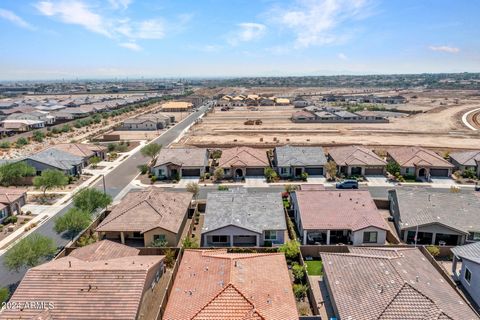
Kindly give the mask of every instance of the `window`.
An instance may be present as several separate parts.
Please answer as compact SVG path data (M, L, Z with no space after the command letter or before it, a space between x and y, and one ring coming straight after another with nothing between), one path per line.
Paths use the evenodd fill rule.
M467 283L470 284L471 282L472 275L471 272L468 268L465 268L465 273L464 277Z
M281 168L280 169L282 174L287 174L288 172L288 168L283 167Z
M375 232L364 232L363 235L363 243L377 243L378 232L374 231Z
M143 237L140 232L133 232L132 238L143 238Z
M265 240L269 240L272 241L277 240L277 232L274 230L266 230L265 233L264 238Z
M480 241L480 232L470 232L469 237L468 235L468 240L479 241Z
M155 241L159 240L157 241L166 241L166 236L162 234L158 235L153 235L153 240Z
M212 236L212 243L227 243L228 241L228 236Z

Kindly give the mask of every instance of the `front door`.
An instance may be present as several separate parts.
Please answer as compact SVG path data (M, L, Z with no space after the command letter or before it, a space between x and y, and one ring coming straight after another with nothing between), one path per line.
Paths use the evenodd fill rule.
M302 168L295 168L295 176L301 176L301 175L303 172Z

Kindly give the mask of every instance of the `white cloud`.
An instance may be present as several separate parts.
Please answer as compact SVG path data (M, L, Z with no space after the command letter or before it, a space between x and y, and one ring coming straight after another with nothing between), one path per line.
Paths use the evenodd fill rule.
M141 39L160 39L164 37L165 35L165 25L162 20L158 19L153 19L151 20L147 20L143 21L139 24L138 29L136 32L135 37Z
M266 31L266 26L258 23L247 22L238 24L238 30L233 34L229 36L228 42L232 45L237 45L241 42L248 42L257 40L261 38L265 35Z
M51 17L55 17L68 24L74 24L82 26L90 31L98 33L108 37L112 37L112 34L108 31L108 27L102 16L91 11L86 4L78 0L63 0L58 2L46 1L38 2L35 6L41 14Z
M133 51L141 51L142 49L139 45L133 42L124 42L119 44L121 47L129 49Z
M429 46L429 49L433 51L443 52L450 53L456 53L460 52L460 49L456 47L444 46Z
M277 7L270 12L271 19L294 33L295 37L295 48L305 48L314 45L326 45L341 42L348 38L348 33L343 30L343 25L346 21L363 19L367 17L371 14L372 0L296 0L295 5L285 8Z
M132 0L108 0L108 1L113 9L127 9L128 7L132 2Z
M348 60L348 58L344 53L340 53L336 56L341 60L345 60L344 61Z
M20 27L31 30L34 30L35 28L23 19L15 14L14 12L0 8L0 18L7 20Z

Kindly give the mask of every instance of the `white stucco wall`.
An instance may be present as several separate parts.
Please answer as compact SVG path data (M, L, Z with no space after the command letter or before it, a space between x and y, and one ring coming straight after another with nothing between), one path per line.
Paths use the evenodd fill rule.
M356 231L352 233L352 237L351 239L353 243L353 245L384 245L386 241L386 231L384 230L373 227L370 227ZM378 232L377 237L377 243L363 243L363 237L365 232L371 232L374 231Z
M475 302L480 306L480 265L465 259L462 259L462 266L459 278L461 282L464 287L469 293ZM471 282L469 284L465 279L465 269L468 268L472 274L471 278Z

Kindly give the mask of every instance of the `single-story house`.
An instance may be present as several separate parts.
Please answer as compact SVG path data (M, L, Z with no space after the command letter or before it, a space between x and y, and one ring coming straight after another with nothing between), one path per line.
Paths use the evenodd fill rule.
M115 243L102 241L74 250L70 255L47 262L28 270L10 299L13 306L27 306L16 308L5 308L0 315L0 319L76 319L80 320L101 319L146 319L155 318L161 306L157 302L165 289L158 284L164 272L165 267L164 260L165 256L157 255L139 255L138 251L132 252L131 248ZM151 314L155 315L151 317L145 316Z
M107 151L107 148L104 146L92 144L74 143L60 143L53 146L48 149L55 149L72 154L73 155L83 158L83 166L89 166L89 160L93 157L97 157L103 160L104 159Z
M190 319L214 319L231 320L235 319L254 320L290 320L299 319L285 257L282 253L227 253L226 249L218 250L185 250L175 278L173 284L163 317L164 320Z
M303 190L292 193L292 206L296 223L302 239L303 244L334 244L341 243L345 244L350 243L354 245L384 245L387 237L388 227L384 219L379 211L370 195L369 191L345 190L312 190L304 191Z
M192 176L193 177L198 177L204 174L208 165L208 154L207 149L199 148L181 148L177 149L162 149L158 155L152 168L152 173L160 179L172 178L173 179Z
M165 112L187 112L193 109L193 105L191 102L175 101L170 101L165 103L162 106L162 111Z
M170 122L170 117L166 116L162 116L157 114L150 114L144 115L138 117L125 120L120 128L122 130L145 130L143 131L152 130L158 130L166 128Z
M45 127L45 121L41 120L32 120L12 119L5 119L0 122L1 126L4 130L5 131L20 132L24 132L36 129Z
M459 281L478 306L480 306L480 241L473 243L455 247L451 249L453 255L452 272L455 279ZM461 260L461 268L459 273L457 269L457 263Z
M480 196L474 192L468 193L456 193L427 190L423 188L409 188L401 189L389 190L390 212L394 219L395 226L402 241L409 244L415 243L428 245L433 244L437 245L441 244L446 245L460 245L469 240L480 240L480 221L479 217L480 209Z
M248 176L264 176L264 169L270 166L269 160L267 156L266 150L247 147L235 147L223 150L220 158L218 167L224 169L224 177L241 178Z
M59 170L65 173L65 174L74 176L76 175L80 175L82 172L84 162L84 158L65 151L53 148L49 148L23 158L20 160L35 168L37 175L41 175L42 171L49 169L54 169Z
M452 174L453 165L435 152L419 147L398 147L387 151L387 159L396 163L400 166L400 175L414 176L417 178L424 178L428 180L432 177L448 177Z
M344 146L340 147L328 148L328 158L337 164L338 172L347 176L356 175L368 176L369 175L383 175L385 171L386 162L371 150L360 146Z
M243 246L253 247L257 246L283 244L288 238L285 212L280 193L258 193L248 192L242 189L235 190L214 192L208 194L206 207L204 224L202 230L202 246L208 247Z
M132 192L128 193L113 209L97 227L96 231L101 239L102 238L119 241L123 244L130 244L148 247L155 241L165 241L166 245L173 247L178 246L181 241L182 233L187 221L193 195L187 192L168 192L153 188L144 190Z
M302 110L303 111L297 111L292 114L292 121L297 122L310 122L315 120L316 119L315 115L310 112Z
M322 296L327 296L334 313L333 317L340 319L371 320L402 319L429 319L474 320L479 318L469 303L447 280L443 272L439 272L418 248L392 248L350 247L348 253L320 253L323 264L323 281L328 292Z
M309 175L324 175L324 167L327 161L324 151L322 147L313 147L291 146L285 146L274 148L272 164L280 176L284 178L295 177L301 176L301 174L305 172Z
M309 103L308 102L307 100L300 98L298 98L293 101L293 104L296 109L297 108L303 108L307 107Z
M0 224L7 216L17 215L21 213L21 207L26 204L27 190L23 189L11 188L0 188Z
M454 166L456 170L463 172L466 170L473 170L479 178L480 176L480 150L470 151L450 153L449 157L451 162Z

